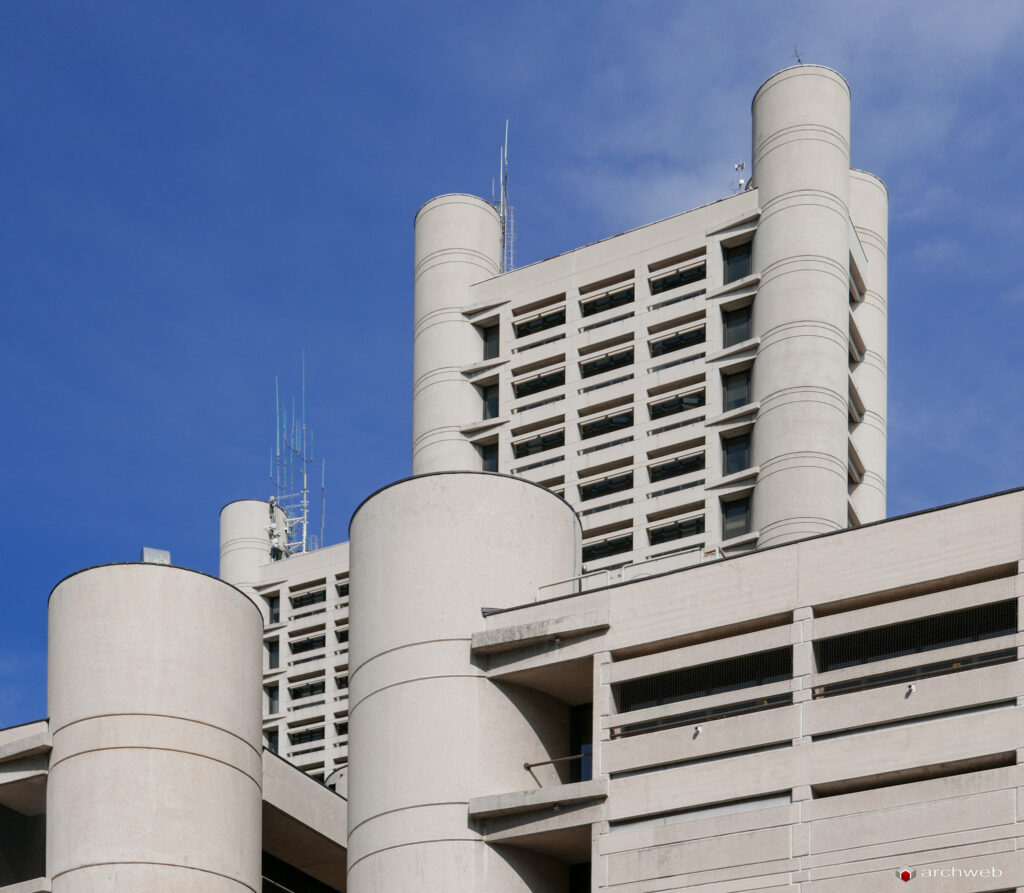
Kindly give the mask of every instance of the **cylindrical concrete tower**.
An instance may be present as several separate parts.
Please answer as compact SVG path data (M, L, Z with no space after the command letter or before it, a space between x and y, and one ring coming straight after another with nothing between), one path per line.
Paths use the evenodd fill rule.
M53 742L47 790L47 867L54 893L107 893L114 890L165 891L259 891L261 882L261 616L245 594L213 577L170 566L131 564L93 568L68 577L55 588L49 602L49 713Z
M853 307L853 319L864 345L863 359L853 370L853 382L864 405L863 419L853 428L851 438L864 467L863 481L853 490L852 501L860 521L866 523L883 519L886 515L887 373L887 264L888 194L884 183L875 175L854 169L850 175L850 213L868 263L862 274L866 288L862 301Z
M497 211L487 202L472 195L454 194L432 199L419 210L415 220L415 303L412 468L414 474L453 470L480 470L483 462L475 447L459 432L463 425L483 419L483 403L479 391L461 375L461 368L484 358L481 334L461 313L470 303L469 286L500 273L500 226Z
M763 212L753 244L753 264L762 277L752 314L754 332L762 339L752 373L753 399L761 403L751 450L760 471L751 506L753 527L760 531L759 548L848 526L849 234L849 87L839 74L821 66L803 65L780 71L764 83L753 99L753 174Z
M266 501L249 499L231 502L222 508L220 516L220 555L219 576L224 581L250 591L259 579L258 569L272 561L271 520L270 504ZM283 539L285 534L284 513L275 506L274 513L275 526Z
M522 764L564 756L568 751L568 707L529 689L489 682L470 652L470 635L483 627L482 607L507 607L535 600L538 585L578 574L581 528L571 508L548 490L516 478L482 473L449 473L410 478L375 493L356 511L351 524L351 624L360 634L352 637L350 657L350 756L348 882L349 893L388 893L410 889L464 893L557 893L565 888L564 866L537 853L487 845L468 819L469 798L532 788L537 784ZM558 781L553 767L536 768L546 785Z

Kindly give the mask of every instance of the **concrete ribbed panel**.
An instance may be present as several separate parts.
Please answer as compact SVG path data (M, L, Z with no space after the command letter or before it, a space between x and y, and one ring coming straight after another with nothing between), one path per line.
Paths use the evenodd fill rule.
M259 891L261 881L261 616L244 594L217 579L175 567L131 563L94 568L69 577L56 587L49 602L49 713L53 742L47 791L47 813L60 819L47 823L47 865L54 893L89 893L114 890L179 891Z
M482 463L476 449L459 433L462 426L482 419L482 401L479 391L462 376L460 368L483 359L480 334L461 311L470 304L469 286L498 274L500 259L500 226L497 212L488 202L471 195L457 194L440 196L423 205L415 220L414 354L413 417L413 471L415 475L437 471L479 469Z
M465 893L519 893L565 889L564 867L542 855L487 846L468 818L469 799L537 786L522 764L564 755L567 744L567 708L559 702L530 690L489 682L469 651L471 634L483 628L482 607L507 607L534 599L538 585L577 574L581 533L575 514L562 500L536 485L501 475L465 473L418 476L377 492L358 509L351 524L351 620L353 631L350 656L350 756L353 767L349 790L349 890L354 893L382 893L409 888L409 877L416 877L415 889ZM558 782L551 766L536 769L544 785Z
M270 563L270 512L269 503L261 500L246 499L229 503L220 512L220 556L219 575L221 579L235 586L251 589L259 580L259 568ZM276 509L278 528L284 533L284 516L280 509Z
M753 101L753 166L763 214L753 244L753 264L762 277L752 314L754 332L762 339L752 374L753 399L761 403L752 446L754 463L761 467L752 502L753 527L761 532L759 546L767 546L847 526L848 398L849 119L850 99L847 83L834 71L816 66L800 66L777 73L760 88Z
M853 493L854 506L862 523L883 519L886 513L887 379L887 272L888 194L883 181L871 174L855 170L850 172L850 212L868 263L862 273L866 286L865 299L854 308L852 316L865 345L865 356L854 372L854 381L865 407L863 421L853 431L853 442L865 467L863 480Z

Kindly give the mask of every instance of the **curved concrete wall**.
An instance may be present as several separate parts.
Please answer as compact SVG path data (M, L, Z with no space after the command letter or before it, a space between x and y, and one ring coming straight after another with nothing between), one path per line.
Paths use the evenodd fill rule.
M519 687L491 684L470 653L470 635L483 627L481 607L506 607L534 600L538 585L578 574L581 528L571 508L545 489L504 475L470 473L431 475L409 479L376 493L357 510L351 525L351 624L360 633L350 641L350 759L358 769L349 778L349 893L385 893L408 888L408 879L415 876L417 889L462 893L556 893L565 889L564 866L541 855L486 845L467 818L469 798L536 787L523 763L563 756L568 752L568 708L556 700ZM538 768L543 784L558 783L551 766Z
M250 589L259 581L259 568L271 562L270 522L270 507L267 501L248 499L231 502L220 511L220 556L219 575L221 579L235 586ZM277 525L283 539L285 533L283 512L275 507Z
M846 527L848 518L849 230L848 226L850 89L840 75L824 67L803 65L778 72L761 86L753 101L753 166L762 212L753 247L753 264L762 276L752 315L754 332L762 338L752 375L753 398L761 403L752 450L760 471L752 502L753 527L761 532L761 547Z
M852 493L853 504L862 523L884 519L886 515L887 373L887 272L888 194L884 183L872 174L855 170L850 172L850 213L868 262L867 268L862 273L866 289L863 301L854 307L853 318L865 346L864 360L854 369L853 379L865 408L863 419L853 430L852 439L865 468L862 482Z
M137 564L93 568L66 579L52 593L49 605L49 713L53 742L47 791L47 814L61 818L47 824L47 868L54 893L107 893L112 890L259 891L261 882L261 615L241 592L213 578L175 567Z
M482 360L483 350L480 333L461 313L470 302L468 286L500 273L500 226L497 212L488 202L471 195L457 194L440 196L424 204L415 220L415 300L413 415L413 474L422 474L436 471L481 469L482 462L476 448L459 432L462 426L484 418L481 393L461 375L461 367Z

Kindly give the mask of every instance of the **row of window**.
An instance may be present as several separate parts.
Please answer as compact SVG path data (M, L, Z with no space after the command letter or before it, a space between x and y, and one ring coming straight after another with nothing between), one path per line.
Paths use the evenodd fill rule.
M318 636L314 636L288 643L292 655L303 654L319 650L326 646L326 633ZM265 641L269 669L278 669L280 665L280 640L275 638ZM335 630L335 637L338 644L348 643L349 633L347 628Z

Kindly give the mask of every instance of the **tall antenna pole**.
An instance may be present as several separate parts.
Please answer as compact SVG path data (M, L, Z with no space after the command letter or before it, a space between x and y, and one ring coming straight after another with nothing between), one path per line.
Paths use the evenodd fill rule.
M506 118L504 143L500 149L499 158L499 198L496 206L499 215L501 244L500 272L504 273L514 269L515 255L514 209L510 204L508 187L509 181L508 139L509 122Z

